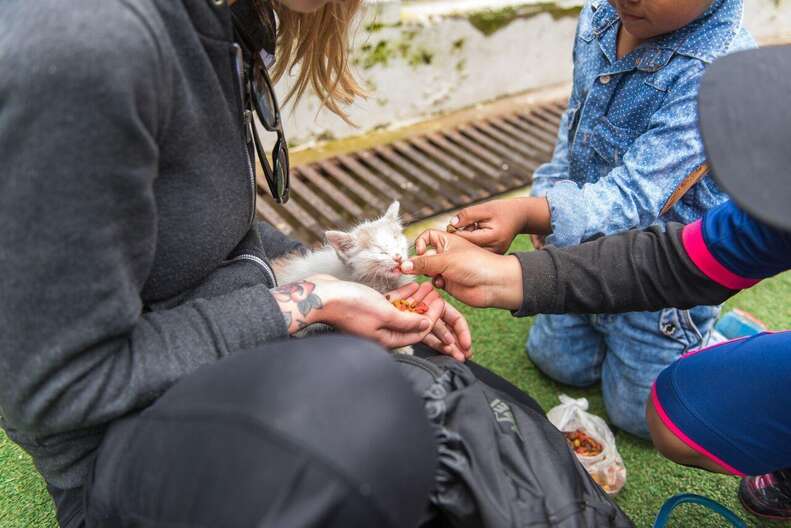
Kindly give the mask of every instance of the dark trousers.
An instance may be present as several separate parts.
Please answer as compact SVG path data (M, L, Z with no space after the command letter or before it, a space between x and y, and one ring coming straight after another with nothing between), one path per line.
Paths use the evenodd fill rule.
M324 336L274 343L203 367L179 382L142 413L113 423L103 441L86 487L76 490L49 489L57 505L59 521L64 528L179 528L266 527L289 528L417 527L426 511L436 464L436 446L422 403L386 352L372 343L349 337ZM471 364L478 377L535 406L525 394L480 366Z
M343 527L415 527L426 508L436 462L436 448L422 403L384 350L369 342L342 336L322 336L276 343L203 367L179 382L142 413L114 423L105 437L86 488L64 492L52 489L62 526L95 528Z

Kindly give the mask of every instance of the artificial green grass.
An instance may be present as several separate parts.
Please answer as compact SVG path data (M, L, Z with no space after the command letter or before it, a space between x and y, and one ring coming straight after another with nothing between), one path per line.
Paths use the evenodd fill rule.
M724 504L745 520L749 526L767 526L742 510L736 495L739 478L713 474L677 465L665 459L655 451L649 442L640 440L624 432L616 431L616 443L627 467L627 484L616 500L638 527L650 527L662 503L672 495L684 492L706 495ZM564 393L576 398L587 397L590 403L590 411L606 418L600 388L579 389L561 385L544 376L529 360L523 350L531 322L525 319L517 320L504 311L470 309L456 303L469 319L474 337L475 360L505 377L530 394L547 410L558 404L557 394ZM791 271L762 283L750 290L741 293L726 303L725 311L738 307L754 314L774 329L791 328ZM690 528L711 528L724 526L721 518L696 506L682 506L672 517L671 526ZM530 244L526 237L519 237L511 249L515 251L529 250ZM791 527L791 523L771 523L769 526Z
M742 510L736 497L737 478L713 474L673 464L660 456L649 444L622 432L616 432L616 443L624 459L628 473L627 485L616 500L640 528L651 526L656 513L664 500L677 493L688 492L706 495L725 504L754 527L762 526L791 527L791 523L762 523ZM606 416L598 387L583 390L559 385L541 374L529 361L523 351L530 324L530 319L513 319L508 312L493 310L477 310L461 306L473 329L476 360L510 380L529 393L547 410L558 403L557 395L561 393L589 398L591 412ZM0 528L54 528L56 524L49 497L29 458L0 432ZM741 293L727 303L726 309L738 307L749 311L776 329L791 328L791 272L764 282L752 289ZM671 526L690 528L712 528L724 526L719 517L694 506L683 506L672 518ZM514 250L525 250L530 247L526 237L520 237L515 243Z

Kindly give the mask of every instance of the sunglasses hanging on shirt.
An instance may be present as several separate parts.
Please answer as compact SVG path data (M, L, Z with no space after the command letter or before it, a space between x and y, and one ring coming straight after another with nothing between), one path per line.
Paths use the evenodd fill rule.
M263 58L264 54L273 57L275 50L276 28L275 16L270 4L252 0L237 0L231 7L232 17L236 36L242 51L242 68L241 77L243 104L245 108L246 122L249 129L249 136L275 202L282 204L288 202L290 185L289 176L289 154L276 95ZM254 112L265 130L278 134L270 159L261 143L255 121L251 116Z

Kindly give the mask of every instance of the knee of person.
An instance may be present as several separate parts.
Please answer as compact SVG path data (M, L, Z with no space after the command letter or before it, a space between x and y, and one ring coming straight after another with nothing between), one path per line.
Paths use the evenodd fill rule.
M591 368L590 364L584 363L572 355L566 354L563 350L556 347L550 343L546 343L538 339L533 340L532 333L526 348L526 352L531 362L542 372L554 380L565 385L581 388L591 386L599 381L599 375L597 369Z
M649 427L646 422L645 415L645 410L642 405L628 404L625 402L612 402L606 401L607 414L610 422L617 428L639 438L646 440L650 439Z
M650 433L650 438L656 450L666 458L678 464L687 465L696 465L699 455L693 450L685 444L665 425L659 417L651 400L646 405L645 419Z

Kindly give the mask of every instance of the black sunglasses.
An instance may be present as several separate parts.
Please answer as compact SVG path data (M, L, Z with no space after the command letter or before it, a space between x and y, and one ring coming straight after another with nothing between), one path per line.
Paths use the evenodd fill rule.
M289 200L290 180L289 174L290 169L288 148L282 125L282 121L276 95L266 68L259 54L254 53L250 62L244 62L243 84L245 89L245 98L248 111L254 111L263 127L268 131L277 133L277 138L271 156L271 164L261 143L255 123L251 114L247 120L257 156L265 175L271 194L276 202L282 204Z

